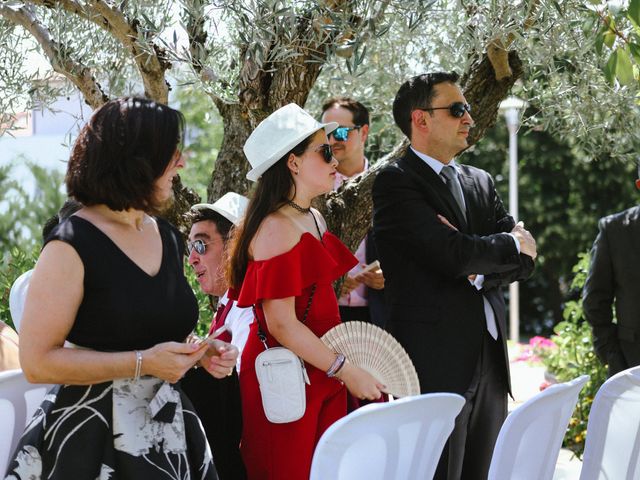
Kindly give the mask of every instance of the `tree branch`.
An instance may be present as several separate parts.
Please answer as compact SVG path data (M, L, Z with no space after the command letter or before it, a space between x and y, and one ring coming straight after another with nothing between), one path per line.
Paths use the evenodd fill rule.
M128 22L123 12L101 0L92 0L93 4L97 12L104 17L111 27L113 35L130 51L141 75L147 97L162 103L168 103L168 85L165 79L165 71L171 66L160 48L152 42L149 42L153 52L152 54L138 39L137 20Z
M95 78L89 68L69 58L69 49L55 41L46 27L38 20L33 12L26 6L15 9L8 7L0 6L0 14L12 23L21 26L31 34L42 48L54 71L63 75L77 87L83 95L87 104L94 109L106 102L108 98Z
M491 40L487 48L487 56L492 66L495 73L495 80L500 81L505 80L513 75L510 65L509 54L509 48L515 39L513 32L509 32L505 43L501 38L497 37ZM533 26L536 12L539 5L539 0L531 0L527 16L522 24L522 29L524 33Z
M191 60L191 64L196 72L201 72L203 66L205 62L204 61L208 54L204 47L206 43L208 35L204 28L205 23L204 18L204 2L201 0L192 0L188 2L184 1L183 15L185 26L189 41L189 49Z
M148 49L138 38L137 20L128 21L122 11L102 0L89 0L85 6L74 0L28 0L31 3L49 8L61 8L91 22L112 34L123 46L126 50L130 52L141 76L145 90L145 96L153 100L163 103L168 103L168 85L165 79L165 72L171 65L166 59L162 49L150 41Z

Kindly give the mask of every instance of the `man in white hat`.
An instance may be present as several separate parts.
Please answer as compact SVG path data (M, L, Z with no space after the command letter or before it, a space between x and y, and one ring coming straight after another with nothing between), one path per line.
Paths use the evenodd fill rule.
M225 275L225 250L232 228L240 223L249 200L238 193L229 192L212 204L205 203L194 205L190 213L192 224L187 245L188 261L195 272L198 283L204 293L218 297L218 308L210 329L210 334L221 331L218 339L232 343L241 352L246 342L253 316L251 308L238 308L235 301L228 299ZM228 377L219 381L200 369L190 371L182 381L182 387L191 400L202 422L212 450L215 465L221 480L247 478L239 450L239 445L242 428L241 406L238 379L241 355L239 353L236 370Z

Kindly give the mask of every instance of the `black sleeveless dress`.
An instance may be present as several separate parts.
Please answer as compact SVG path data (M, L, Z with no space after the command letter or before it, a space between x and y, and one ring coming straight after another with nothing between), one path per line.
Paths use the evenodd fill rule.
M177 385L172 386L154 377L146 376L135 382L130 378L85 386L63 385L52 388L27 426L8 469L7 479L99 480L134 479L217 479L210 450L201 424L190 402ZM141 269L101 231L88 221L73 215L55 228L46 241L61 240L71 245L77 252L84 266L84 296L68 338L75 346L101 351L122 351L143 350L165 341L182 342L195 326L198 316L197 301L183 274L183 244L178 231L166 221L157 218L163 249L160 271L152 277ZM163 384L172 400L158 417L152 418L148 404Z

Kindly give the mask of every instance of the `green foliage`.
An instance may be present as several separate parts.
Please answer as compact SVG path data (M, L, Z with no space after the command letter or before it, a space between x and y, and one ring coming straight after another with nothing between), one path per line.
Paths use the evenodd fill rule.
M212 173L215 169L215 163L222 140L223 132L222 120L210 97L202 90L192 84L184 86L177 90L176 97L180 110L185 116L187 127L187 143L185 153L187 160L187 167L180 172L181 179L186 186L192 189L199 195L203 202L207 199L207 187Z
M9 310L9 294L11 286L17 277L34 266L40 248L42 227L46 221L55 214L64 201L62 190L62 175L58 171L46 169L31 162L24 161L35 183L35 193L30 193L10 176L16 164L0 167L0 255L0 319L13 326Z
M622 8L618 2L607 2L594 10L594 15L599 21L600 29L595 39L595 49L600 54L608 53L608 59L603 69L606 78L612 86L616 80L623 86L640 86L640 0L630 0L626 8Z
M14 246L29 249L40 243L42 227L49 218L56 214L66 198L62 191L63 175L58 171L48 169L26 160L17 157L13 165L0 167L0 251L5 252ZM24 162L35 183L34 193L27 192L24 186L11 178L11 174L18 161Z
M565 382L585 374L590 375L590 379L580 393L577 405L570 420L568 429L564 438L564 446L572 451L580 458L584 450L588 417L593 400L597 391L607 377L607 371L605 366L601 364L594 351L591 328L584 318L581 300L567 302L564 311L564 321L560 322L554 329L555 334L550 338L558 348L544 348L536 349L535 353L539 356L547 369L560 382ZM575 275L572 285L573 289L581 290L584 285L589 265L589 257L588 253L583 253L573 271Z
M195 333L200 336L204 336L208 333L213 316L213 308L211 302L211 298L206 294L202 292L196 279L195 273L192 267L185 261L184 270L185 275L198 301L199 309L199 320L195 330Z
M37 248L23 250L17 247L12 247L0 260L0 320L15 328L9 310L9 296L11 287L16 279L24 272L34 267L38 252Z

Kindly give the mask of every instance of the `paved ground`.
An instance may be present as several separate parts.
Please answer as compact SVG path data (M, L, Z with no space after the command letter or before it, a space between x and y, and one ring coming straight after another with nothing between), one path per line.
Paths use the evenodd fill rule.
M510 348L512 388L514 395L514 401L510 401L509 406L509 411L511 411L530 398L539 392L539 387L544 381L544 368L541 366L533 366L525 361L513 361L522 353L516 348ZM570 450L561 449L558 460L553 480L578 480L581 468L582 462L575 457Z

